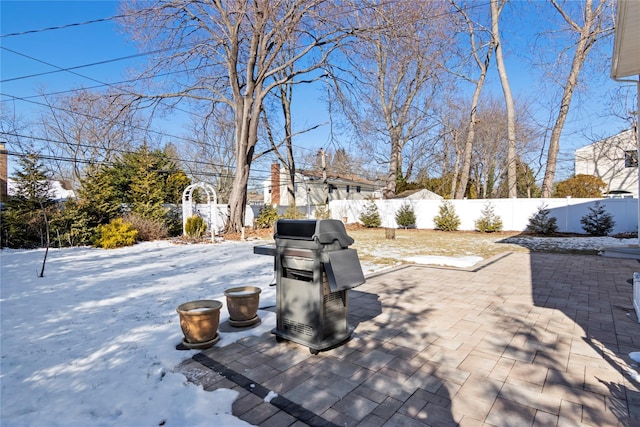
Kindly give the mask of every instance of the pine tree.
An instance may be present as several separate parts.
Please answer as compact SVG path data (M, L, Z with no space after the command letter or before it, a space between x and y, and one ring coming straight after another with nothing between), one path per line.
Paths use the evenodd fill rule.
M13 178L15 182L14 194L7 199L6 210L2 212L2 218L1 222L3 245L15 248L33 248L43 246L47 238L47 226L44 214L48 211L52 211L54 203L51 193L50 175L44 166L38 153L32 151L19 158L19 169Z
M444 231L456 231L459 227L461 222L457 214L456 214L454 205L449 201L443 200L439 208L439 214L433 218L435 228Z
M481 212L481 217L475 222L475 226L478 231L485 232L494 232L501 231L503 226L501 218L494 212L494 207L491 203L487 203Z
M359 218L365 227L369 228L373 228L380 227L381 223L381 219L376 205L374 200L370 199L367 203L364 211L360 214Z
M166 216L166 210L163 205L164 205L165 194L164 189L165 180L162 175L163 160L161 152L150 152L146 146L136 153L125 155L123 162L130 174L130 190L128 194L131 205L131 210L144 218L162 222Z
M404 203L397 212L395 216L396 222L400 227L406 228L415 226L416 222L416 216L414 211L411 205L407 203Z
M168 157L165 153L159 150L150 150L144 145L139 151L125 154L113 164L90 168L79 192L89 214L93 228L102 224L107 224L112 220L122 215L127 210L146 220L163 223L170 229L182 228L180 220L180 227L171 227L176 218L168 214L167 203L180 203L183 189L191 182L188 178Z
M548 235L557 232L558 227L556 223L557 219L554 217L549 217L550 210L547 209L545 204L542 204L538 209L536 213L529 218L529 222L527 226L526 231L537 234Z
M598 201L596 201L593 207L589 208L590 213L582 217L580 221L583 225L583 229L590 235L595 236L605 236L609 234L615 225L612 215L606 212L605 207Z

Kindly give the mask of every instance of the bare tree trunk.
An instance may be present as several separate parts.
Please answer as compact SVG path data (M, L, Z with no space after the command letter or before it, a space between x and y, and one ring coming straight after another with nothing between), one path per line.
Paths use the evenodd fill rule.
M349 10L349 4L340 5L320 0L262 1L228 0L200 0L196 1L170 0L155 3L151 8L146 1L129 0L123 3L126 24L145 49L153 49L163 53L152 59L145 75L152 76L162 73L181 77L168 77L164 83L167 91L154 95L137 94L140 100L153 100L158 103L166 99L173 99L177 105L183 98L202 104L208 109L229 108L233 111L235 130L235 155L236 169L229 200L229 210L225 231L240 232L244 225L246 194L250 170L256 149L258 125L265 98L279 86L325 66L330 55L344 39L353 35L344 17ZM284 71L298 64L294 73ZM188 70L189 74L173 73L177 70Z
M383 197L386 199L391 198L396 195L398 173L400 168L402 144L394 138L392 131L391 144L391 150L389 162L389 166L386 185L383 191Z
M546 168L541 190L541 197L546 198L551 197L560 143L560 138L568 113L574 90L577 84L580 71L591 48L600 36L610 29L602 29L601 15L603 14L607 0L599 0L595 11L593 7L593 0L585 0L584 9L584 23L581 28L568 14L556 0L551 0L552 4L571 28L579 34L569 74L565 83L557 118L553 127L549 143Z
M449 195L451 199L455 198L456 190L456 186L458 181L458 177L460 164L460 160L462 153L459 148L458 143L458 131L455 129L453 129L453 142L454 148L456 152L456 157L454 163L453 171L453 175L451 185L450 193ZM446 170L446 161L442 169L443 171Z
M475 82L475 88L471 104L471 109L468 124L468 129L464 151L462 166L460 173L460 178L455 197L456 199L460 199L464 198L470 174L471 161L475 136L475 126L477 119L477 109L493 51L495 42L492 36L483 62L480 60L479 53L480 48L476 42L474 24L470 19L464 10L453 4L464 17L469 31L472 54L480 71L480 75Z
M507 120L508 151L507 156L507 172L508 194L509 198L513 198L517 197L517 175L515 117L515 108L510 86L504 61L499 31L499 16L507 0L505 0L499 5L497 0L491 0L492 35L495 45L496 57L496 61L504 96L506 106Z

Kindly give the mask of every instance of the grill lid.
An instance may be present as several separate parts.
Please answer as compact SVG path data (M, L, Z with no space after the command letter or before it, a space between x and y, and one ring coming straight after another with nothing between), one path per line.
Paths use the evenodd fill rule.
M354 243L354 239L347 235L343 222L339 220L330 219L314 220L301 220L281 219L276 221L275 227L274 238L279 239L286 239L314 241L320 244L330 244L337 240L343 249Z

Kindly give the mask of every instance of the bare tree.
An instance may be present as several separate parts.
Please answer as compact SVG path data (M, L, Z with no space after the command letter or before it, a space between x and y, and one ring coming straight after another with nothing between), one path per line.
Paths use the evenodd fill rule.
M491 8L492 38L495 45L496 61L499 75L504 95L506 109L508 146L507 155L507 160L508 192L510 198L517 197L516 170L517 163L516 152L515 108L507 73L503 57L502 46L499 28L499 18L503 8L508 0L491 0L490 4Z
M59 97L44 97L49 110L42 115L41 124L43 135L50 143L46 148L56 166L57 172L61 179L67 179L77 184L83 176L84 168L89 164L99 165L112 160L117 154L134 146L137 138L142 134L143 124L132 109L125 105L116 103L119 98L110 97L108 93L99 93L86 90L79 90L70 95Z
M287 184L287 199L294 207L296 204L296 192L295 188L296 172L296 165L294 153L294 137L318 128L322 124L317 124L298 132L294 132L292 105L293 101L294 87L299 84L307 84L312 83L324 77L324 74L310 79L300 80L287 79L287 76L295 74L294 63L289 61L278 75L278 79L284 81L281 85L270 94L277 106L271 109L273 114L269 113L268 109L263 107L262 116L266 138L269 142L269 146L264 153L259 153L258 157L271 151L275 154L288 177ZM282 54L289 58L296 54L293 50L289 50ZM279 122L281 132L277 131L273 122ZM269 117L277 116L280 120Z
M579 74L586 59L591 49L600 38L612 33L612 23L610 10L611 0L587 0L578 4L584 8L577 9L578 3L574 4L565 1L551 0L553 6L571 30L577 37L572 62L565 83L556 119L550 136L546 167L541 193L542 197L551 197L560 145L560 137L566 121L574 91L578 83Z
M468 32L471 54L474 62L477 67L479 74L476 79L465 75L458 75L473 83L475 87L471 102L464 148L463 153L463 159L459 175L459 181L455 193L455 199L462 199L466 191L470 173L477 118L477 110L480 100L480 96L483 88L490 63L495 47L495 40L487 30L480 24L472 20L466 10L455 3L452 3L464 19ZM491 37L487 43L482 40L482 33L488 33Z
M344 13L342 6L323 0L276 0L272 1L218 0L170 0L149 9L146 0L124 2L129 18L127 25L130 32L144 45L161 51L151 62L146 72L150 75L167 71L190 70L176 81L168 78L163 81L164 91L154 95L142 94L141 98L176 102L187 97L214 106L221 104L230 107L234 114L235 174L229 201L230 210L226 230L239 232L243 226L249 175L256 147L261 113L266 96L281 85L319 68L340 40L349 35L350 31L339 24ZM283 78L277 76L291 64L298 64L294 71ZM295 54L285 59L283 52L293 46Z
M342 74L341 86L337 87L337 95L344 112L372 154L378 155L377 160L387 165L386 185L383 191L384 197L392 197L396 191L396 180L403 167L403 149L408 142L425 136L430 127L429 113L444 73L444 57L451 38L444 20L448 18L444 1L418 2L406 0L391 2L376 2L370 7L361 9L357 16L357 25L361 30L356 41L344 47L344 56L348 66L348 73ZM382 153L376 150L378 143L384 147Z
M214 187L220 203L224 203L228 200L233 180L233 168L235 163L234 146L234 124L233 115L230 109L220 108L207 113L203 111L191 116L191 122L188 130L187 143L182 143L177 146L178 156L182 161L182 166L195 180L209 183Z

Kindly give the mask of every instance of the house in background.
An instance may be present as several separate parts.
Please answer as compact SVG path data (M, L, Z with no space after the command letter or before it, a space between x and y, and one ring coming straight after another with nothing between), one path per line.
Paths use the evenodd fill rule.
M425 189L419 189L415 190L407 190L403 192L396 195L394 199L419 200L443 200L443 197L429 190Z
M0 143L0 203L5 203L8 196L13 196L16 192L16 184L14 180L8 177L8 162L7 160L8 152L5 147L5 143ZM50 199L57 201L63 201L70 198L75 198L75 194L69 181L50 180Z
M380 184L351 175L347 176L327 175L326 189L322 174L317 172L300 170L296 172L294 187L296 207L324 205L327 198L329 202L333 200L361 200L369 198L381 198ZM279 163L274 163L271 167L270 179L263 182L263 199L265 205L288 206L294 204L286 189L289 181L289 176Z
M638 153L637 140L633 130L627 130L618 134L586 146L580 148L575 151L575 174L593 175L602 179L607 185L605 192L605 197L617 198L638 197Z
M70 182L66 181L54 180L50 180L50 188L49 195L50 199L59 202L66 201L64 200L75 198L75 194L71 186ZM9 196L14 196L16 193L16 183L13 179L9 178L7 181L7 191Z

